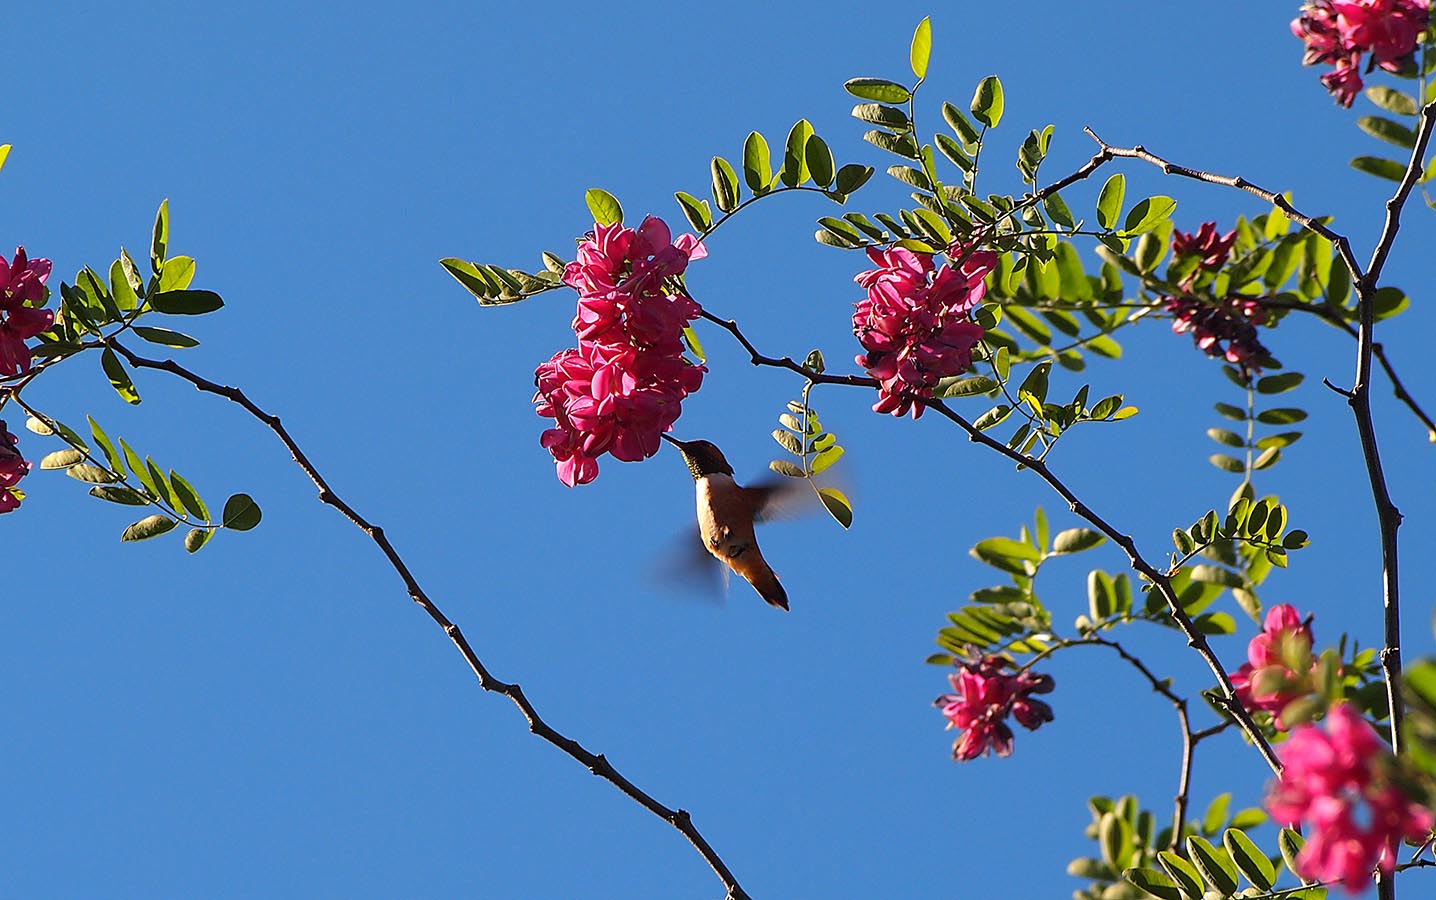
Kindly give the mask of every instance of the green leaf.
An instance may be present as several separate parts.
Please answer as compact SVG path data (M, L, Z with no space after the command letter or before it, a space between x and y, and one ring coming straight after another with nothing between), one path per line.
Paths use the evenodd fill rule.
M138 296L126 275L123 263L117 259L112 264L110 270L110 290L119 309L123 312L133 311L139 304Z
M150 504L150 500L138 492L123 486L97 486L90 488L89 494L100 499L119 504L131 506L146 506Z
M1078 553L1099 546L1105 542L1107 538L1098 532L1084 528L1071 528L1059 532L1054 538L1052 551L1054 555Z
M1223 793L1214 798L1205 812L1201 827L1204 834L1208 836L1216 835L1221 829L1226 820L1231 798L1230 793Z
M191 257L185 256L178 256L167 259L162 265L158 285L159 291L183 290L189 287L196 269L195 261Z
M786 460L774 460L769 462L769 468L773 471L788 477L801 478L807 478L806 473L798 466Z
M207 543L214 532L210 529L194 528L187 533L184 539L184 546L186 551L192 554L197 552Z
M1405 166L1397 161L1368 156L1359 156L1350 161L1351 167L1371 175L1396 182L1400 182L1405 175Z
M109 463L110 467L116 471L122 471L124 467L122 458L108 436L92 417L87 417L93 437L102 449Z
M486 304L500 293L500 286L495 282L490 280L481 268L471 262L452 257L439 260L442 267L467 290L479 300L481 304Z
M203 521L209 521L209 513L206 505L190 483L173 470L168 474L174 497L178 499L188 513Z
M172 530L176 525L175 520L163 515L156 514L149 516L134 523L127 527L122 534L121 540L129 542L144 540L158 536Z
M852 525L853 513L851 503L842 491L829 487L819 489L819 496L825 508L842 527L846 529Z
M1158 861L1172 878L1180 885L1188 898L1200 898L1205 890L1198 871L1191 863L1173 851L1169 850L1158 851L1157 857Z
M1417 114L1418 105L1415 99L1409 95L1402 92L1383 85L1367 87L1365 94L1369 100L1386 111L1399 115L1408 116L1413 116Z
M1001 537L982 540L969 551L971 556L986 564L1019 575L1028 574L1028 568L1024 563L1037 564L1041 558L1039 552L1028 544Z
M246 531L255 527L261 521L261 510L251 497L243 493L233 495L227 500L223 510L222 521L223 527L238 531Z
M115 473L103 468L89 464L81 463L68 468L64 470L68 476L87 483L98 484L110 484L122 480Z
M688 193L680 191L675 193L675 197L690 225L701 234L705 233L712 228L712 216L706 200L701 200Z
M1074 227L1076 222L1068 206L1056 192L1045 197L1042 204L1051 219L1058 225L1069 229Z
M714 156L711 163L712 179L712 190L717 207L721 211L727 213L736 209L739 204L740 191L736 173L728 161L718 156Z
M944 380L940 382L936 392L937 396L942 399L986 394L998 388L998 382L984 376L962 376Z
M1411 128L1386 118L1374 116L1366 116L1358 119L1357 124L1360 129L1370 135L1384 141L1406 149L1414 148L1416 141L1416 134Z
M1305 376L1298 372L1283 372L1263 377L1257 381L1255 387L1258 392L1264 394L1278 394L1292 390L1303 382Z
M820 452L814 459L810 467L813 475L820 474L839 460L846 453L843 447L834 445Z
M42 470L51 469L64 469L85 461L87 454L72 447L52 452L42 458L39 465Z
M981 143L981 136L962 111L950 103L944 102L942 106L942 115L947 123L960 138L968 152L972 152Z
M623 222L623 211L620 203L613 195L600 188L589 188L585 194L585 200L596 225L609 225Z
M1149 895L1165 900L1184 900L1187 896L1174 880L1164 873L1149 868L1127 868L1122 874L1124 879Z
M1301 877L1297 864L1297 858L1300 852L1304 848L1305 840L1299 833L1292 829L1284 827L1280 832L1278 838L1278 844L1281 855L1289 871L1294 875ZM1303 879L1304 883L1308 883Z
M167 314L196 315L212 312L223 307L223 301L217 293L205 290L176 290L156 293L148 297L148 304L154 311Z
M1220 444L1231 447L1243 447L1246 441L1241 437L1233 432L1224 429L1214 428L1209 428L1206 432L1210 438Z
M809 137L805 146L804 153L809 173L812 180L817 186L827 188L833 181L835 170L835 161L832 153L826 142L817 133Z
M9 144L4 144L0 146L0 168L2 168L13 146Z
M181 333L162 328L143 326L133 326L131 330L143 339L152 343L173 348L188 348L196 346L200 343L197 339Z
M844 89L854 96L863 99L888 104L905 104L913 97L908 88L887 80L875 78L854 78L844 83Z
M973 115L978 121L990 128L996 128L1000 121L1004 110L1004 94L1000 79L994 75L984 78L978 85L970 108Z
M1169 219L1177 204L1171 197L1156 195L1138 202L1127 214L1122 231L1127 235L1133 235L1151 231L1163 222Z
M744 178L750 190L759 195L767 193L772 177L769 148L766 141L760 133L755 131L750 133L745 141L743 159Z
M153 229L151 253L152 269L157 274L161 271L161 267L165 261L169 237L169 223L168 200L164 199L158 209Z
M111 348L105 347L102 353L101 362L102 367L116 393L126 402L133 405L141 403L141 399L121 361Z
M1125 178L1123 174L1117 173L1108 178L1100 192L1096 210L1097 222L1103 229L1110 230L1114 228L1125 198Z
M780 174L782 182L789 187L799 186L809 179L810 173L806 159L806 149L808 141L814 134L811 124L805 119L799 119L790 130L785 147L783 164Z
M853 106L851 113L853 117L870 124L877 125L895 132L905 132L911 130L912 125L907 115L900 109L886 105L874 103L866 103Z
M980 431L984 431L995 426L1005 420L1011 413L1012 407L1005 404L1000 404L978 417L974 422L974 428Z
M1270 860L1266 856L1244 832L1232 827L1225 832L1223 845L1252 886L1264 891L1270 891L1276 882L1276 871Z
M786 450L790 453L799 456L804 455L802 443L799 438L790 432L782 429L776 429L770 433L775 441Z
M1046 401L1051 363L1045 361L1034 366L1017 389L1019 398L1026 396L1033 397L1039 406Z
M929 62L931 50L931 29L930 18L925 17L916 28L910 47L910 64L913 72L920 79L925 78Z
M852 194L864 185L874 173L875 168L856 164L849 164L841 167L835 177L835 187L838 192L845 195Z
M1238 885L1237 870L1234 862L1224 849L1215 847L1201 836L1192 836L1187 838L1186 844L1190 858L1210 886L1224 896L1229 896L1236 892Z

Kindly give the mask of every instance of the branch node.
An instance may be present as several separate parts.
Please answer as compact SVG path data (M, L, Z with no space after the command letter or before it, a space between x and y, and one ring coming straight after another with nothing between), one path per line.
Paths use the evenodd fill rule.
M1323 384L1332 391L1344 397L1349 401L1355 400L1355 391L1345 389L1336 385L1326 378L1323 378Z

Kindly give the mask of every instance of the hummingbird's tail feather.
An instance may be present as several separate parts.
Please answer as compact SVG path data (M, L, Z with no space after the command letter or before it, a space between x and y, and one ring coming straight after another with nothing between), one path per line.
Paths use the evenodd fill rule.
M785 611L789 611L789 603L787 595L776 575L769 566L764 565L749 569L741 573L768 604Z

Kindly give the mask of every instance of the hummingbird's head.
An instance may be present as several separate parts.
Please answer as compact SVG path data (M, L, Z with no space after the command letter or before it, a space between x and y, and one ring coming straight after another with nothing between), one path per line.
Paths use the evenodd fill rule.
M707 440L679 441L666 434L662 434L663 439L674 445L681 453L693 478L697 480L708 475L719 474L732 475L734 471L718 447Z

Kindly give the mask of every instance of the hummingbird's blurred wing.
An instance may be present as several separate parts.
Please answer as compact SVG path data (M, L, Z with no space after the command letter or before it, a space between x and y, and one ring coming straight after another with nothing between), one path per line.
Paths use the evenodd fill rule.
M649 568L649 581L665 590L684 594L707 603L722 604L726 598L730 571L705 549L696 525L684 530L654 562Z
M744 495L749 501L754 512L754 521L758 523L799 518L817 511L819 502L815 491L802 479L786 477L773 478L763 478L743 488Z

